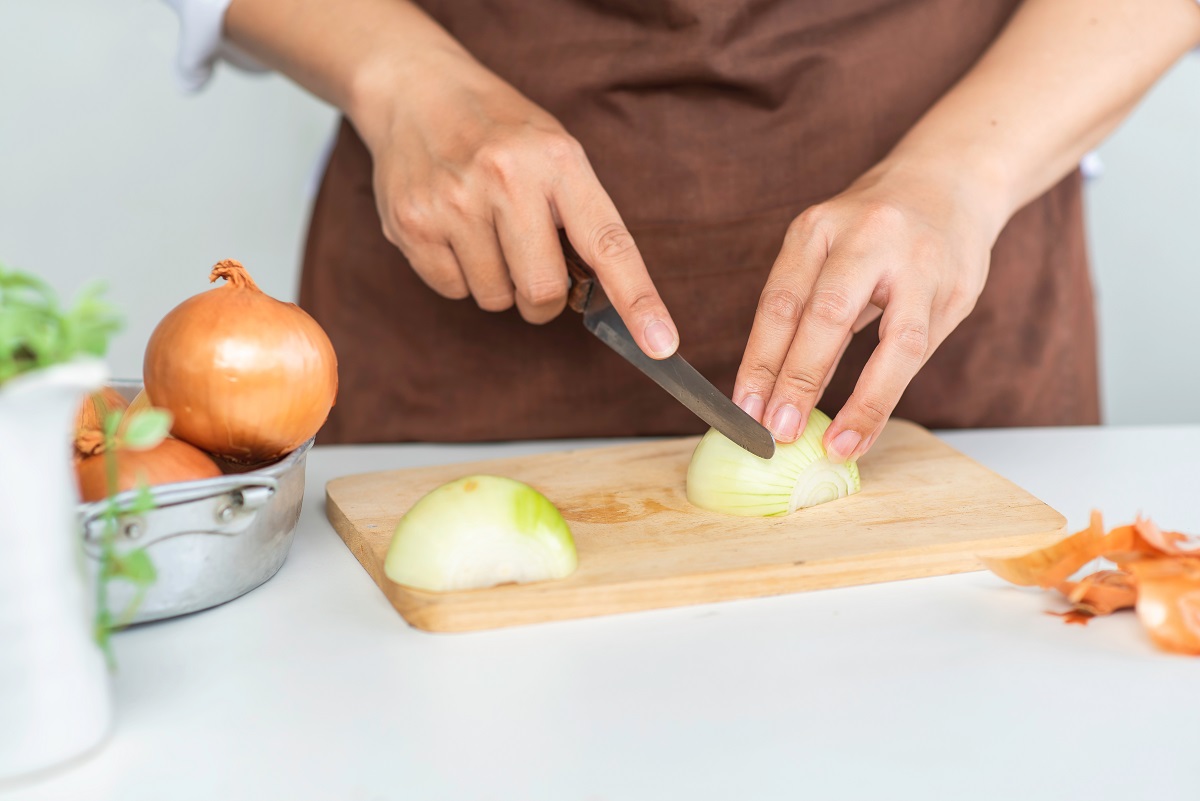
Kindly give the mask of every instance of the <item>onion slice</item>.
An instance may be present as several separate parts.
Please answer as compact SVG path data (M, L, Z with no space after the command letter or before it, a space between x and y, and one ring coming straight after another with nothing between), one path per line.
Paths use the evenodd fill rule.
M708 510L743 516L778 516L857 493L862 487L856 462L832 462L821 443L831 419L815 408L801 436L794 443L779 443L772 459L763 459L743 449L714 429L710 429L697 445L690 462L687 475L687 498L692 504Z
M398 523L385 562L385 575L398 584L430 591L452 591L484 588L506 583L523 583L563 578L576 570L577 554L569 528L556 507L547 498L528 485L503 477L474 474L443 485L420 498Z

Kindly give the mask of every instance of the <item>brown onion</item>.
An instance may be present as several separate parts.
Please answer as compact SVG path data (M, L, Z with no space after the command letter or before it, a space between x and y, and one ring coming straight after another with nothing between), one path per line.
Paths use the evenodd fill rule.
M145 389L155 407L166 409L174 415L173 435L225 460L242 464L255 464L274 459L294 450L317 433L335 402L337 390L336 356L327 335L316 321L294 304L281 302L262 293L238 261L224 260L213 268L209 281L225 278L226 284L189 298L166 315L150 337L144 360Z
M104 441L104 418L116 411L124 411L128 404L123 396L112 387L106 386L85 398L76 415L76 457L83 457L96 452L98 442Z
M215 462L200 450L178 439L163 439L155 448L144 450L117 449L115 453L117 461L117 493L137 488L141 482L153 486L219 477L222 473ZM108 496L106 455L102 452L82 459L76 466L81 497L86 502L98 501Z
M131 400L125 412L125 420L131 419L139 412L153 408L148 395L144 388Z

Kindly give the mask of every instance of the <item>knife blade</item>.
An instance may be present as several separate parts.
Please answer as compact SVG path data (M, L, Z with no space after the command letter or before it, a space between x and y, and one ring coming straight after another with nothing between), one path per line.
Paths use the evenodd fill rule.
M561 237L571 283L568 305L582 315L584 325L592 334L665 390L705 422L744 449L764 459L770 459L775 453L775 442L770 432L734 403L677 353L665 359L654 359L643 353L620 316L604 294L594 272L573 249L565 235Z

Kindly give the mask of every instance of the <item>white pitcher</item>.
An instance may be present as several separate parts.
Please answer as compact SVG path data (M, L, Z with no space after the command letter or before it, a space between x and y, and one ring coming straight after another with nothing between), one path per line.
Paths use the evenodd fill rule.
M70 447L76 412L87 393L98 388L108 376L104 363L90 358L27 373L0 385L0 781L50 768L92 750L107 736L112 716L112 683L106 661L94 638L94 587L86 575L77 518L78 496L72 473Z

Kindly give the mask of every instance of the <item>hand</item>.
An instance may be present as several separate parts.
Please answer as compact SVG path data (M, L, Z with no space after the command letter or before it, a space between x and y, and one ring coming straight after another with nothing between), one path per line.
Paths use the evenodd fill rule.
M376 198L385 236L402 251L420 277L436 292L451 299L472 296L482 309L498 312L515 306L530 323L545 323L563 312L569 283L557 229L563 228L576 250L592 266L611 301L641 347L650 357L665 358L678 348L678 332L654 286L631 235L593 171L579 143L550 115L464 53L436 50L416 69L368 94L369 100L356 123L373 155Z
M880 315L880 343L869 359L851 395L826 432L823 444L834 459L858 458L870 448L912 378L946 337L971 312L987 277L991 248L1002 224L987 203L973 202L954 172L881 164L837 197L806 210L791 224L762 294L735 387L734 400L752 416L764 423L781 443L798 438L851 339Z

